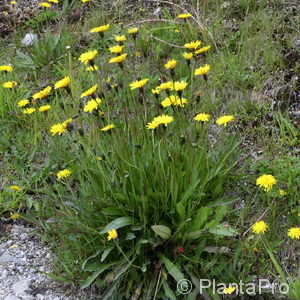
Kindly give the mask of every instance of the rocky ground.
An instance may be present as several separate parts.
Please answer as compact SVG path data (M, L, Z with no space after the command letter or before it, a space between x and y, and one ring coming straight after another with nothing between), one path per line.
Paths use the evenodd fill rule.
M68 286L59 283L46 274L52 271L53 263L53 256L49 247L33 233L35 229L21 222L5 225L0 219L0 300L68 300L91 299L91 298L76 291Z

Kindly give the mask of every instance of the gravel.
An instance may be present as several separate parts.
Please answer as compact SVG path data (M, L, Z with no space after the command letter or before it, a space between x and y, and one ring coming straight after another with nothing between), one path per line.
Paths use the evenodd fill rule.
M6 225L4 231L1 227L0 250L0 300L70 300L89 299L91 298L77 292L69 286L67 287L48 276L44 273L49 273L52 271L54 258L49 247L33 234L34 229L25 224L16 224L10 225Z

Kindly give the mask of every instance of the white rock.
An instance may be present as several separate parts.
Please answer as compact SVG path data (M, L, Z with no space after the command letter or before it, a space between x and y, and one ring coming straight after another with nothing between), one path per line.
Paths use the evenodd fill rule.
M13 290L14 294L19 295L25 294L27 290L29 290L30 281L26 280L21 280L12 285L12 292Z

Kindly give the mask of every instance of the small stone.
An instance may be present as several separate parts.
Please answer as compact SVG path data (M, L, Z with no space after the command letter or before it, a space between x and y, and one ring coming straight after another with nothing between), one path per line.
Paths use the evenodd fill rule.
M14 284L13 284L12 288L13 292L17 295L21 295L26 293L26 290L29 290L30 281L26 280L21 280L19 281Z
M10 255L4 254L0 257L0 263L7 263L16 261L16 258Z

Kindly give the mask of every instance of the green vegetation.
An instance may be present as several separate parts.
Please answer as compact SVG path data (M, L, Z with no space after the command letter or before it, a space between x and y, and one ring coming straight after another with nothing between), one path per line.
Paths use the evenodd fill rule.
M288 234L288 229L300 227L299 188L300 184L299 139L299 123L290 112L297 87L290 78L300 75L296 63L292 68L285 54L295 51L292 44L300 25L296 15L285 21L285 12L279 9L281 1L230 1L224 7L224 1L200 1L202 15L197 15L198 0L185 9L193 15L185 19L175 17L184 12L179 1L172 5L160 3L161 21L149 21L149 15L157 6L141 7L122 1L115 7L89 2L83 3L79 1L62 1L60 9L47 9L23 24L21 32L11 35L8 49L1 48L0 66L13 64L13 72L0 71L0 84L16 80L17 84L14 88L0 87L0 111L1 135L0 139L2 188L0 195L0 213L8 219L16 213L40 228L39 234L52 246L57 258L57 267L53 277L85 287L98 286L100 299L175 299L183 297L177 289L177 281L189 279L194 287L185 299L197 299L200 278L206 278L227 284L242 281L247 284L262 278L290 284L289 299L300 299L298 254L299 236ZM26 47L20 44L20 38L29 29L38 34L38 40L34 45ZM279 73L285 78L285 91L274 96L274 88L281 92ZM262 180L262 185L255 181L263 174L272 174L271 182ZM202 45L189 50L184 44L202 40ZM109 52L109 46L125 46L119 54ZM267 227L253 231L253 223L264 221ZM93 27L111 24L100 33L90 32ZM110 63L111 58L127 53L122 62ZM207 298L222 299L207 288ZM126 35L124 43L115 41L115 35ZM194 52L207 45L212 47L199 55ZM203 75L195 75L195 70L207 64L212 68L198 70ZM74 14L86 12L79 20L73 22ZM183 56L184 52L194 54L190 61ZM127 31L134 26L139 28L136 34ZM171 59L176 60L176 65L164 66ZM173 81L166 90L161 87L169 81ZM273 297L270 290L265 289L266 297ZM223 125L218 118L228 116ZM95 53L82 54L96 49ZM231 295L239 300L241 295Z

